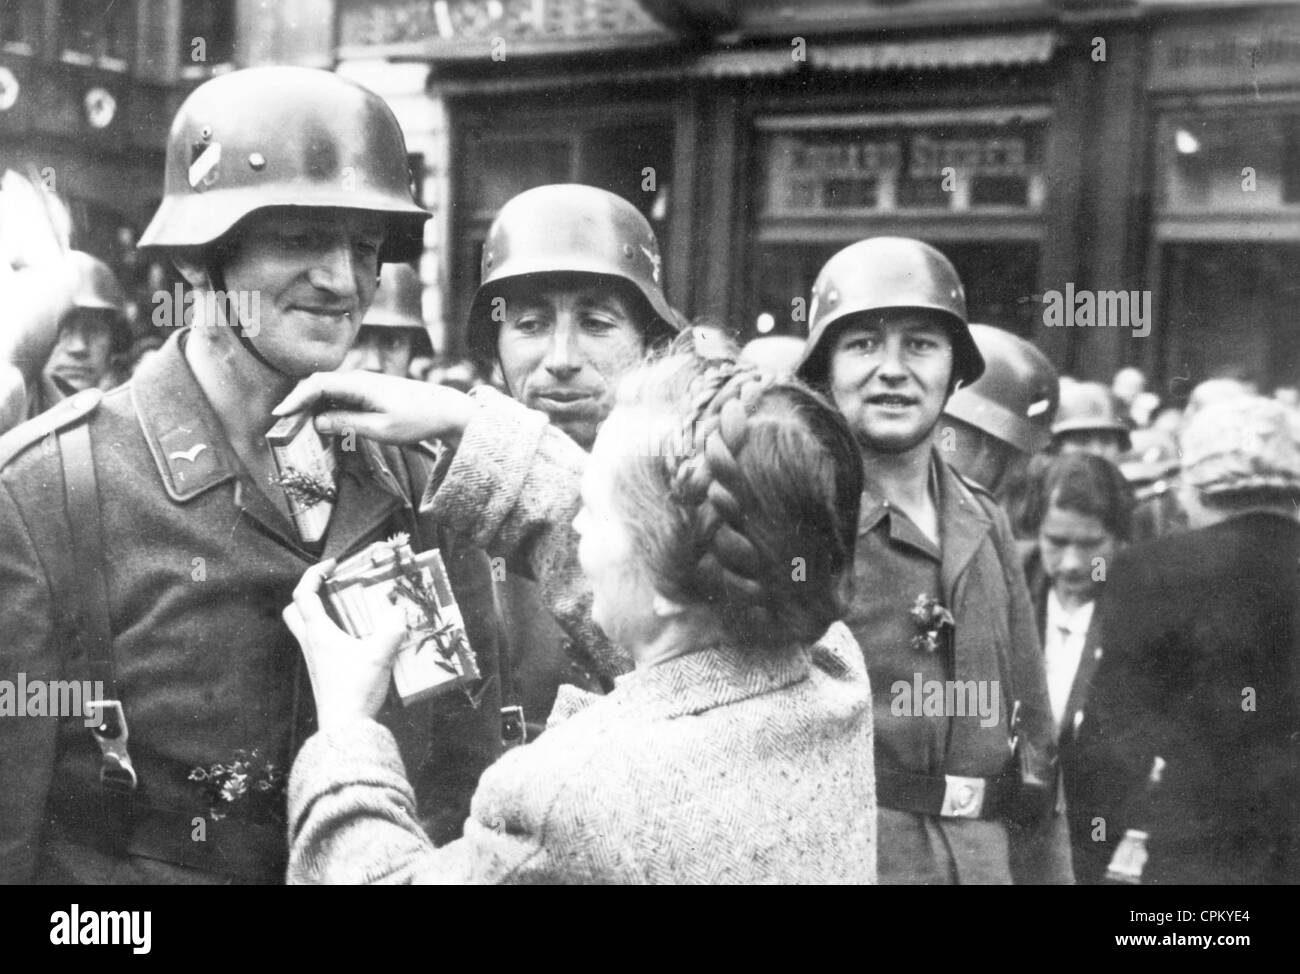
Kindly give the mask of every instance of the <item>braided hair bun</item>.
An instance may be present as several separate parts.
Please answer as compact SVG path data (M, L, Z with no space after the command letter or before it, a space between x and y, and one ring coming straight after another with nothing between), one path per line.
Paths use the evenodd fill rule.
M683 336L666 354L630 375L621 386L616 408L637 410L638 426L646 432L639 448L626 451L615 477L617 502L659 591L676 602L708 605L723 628L740 643L767 646L814 642L846 609L862 487L862 467L857 445L838 411L797 379L781 379L730 359L702 358Z

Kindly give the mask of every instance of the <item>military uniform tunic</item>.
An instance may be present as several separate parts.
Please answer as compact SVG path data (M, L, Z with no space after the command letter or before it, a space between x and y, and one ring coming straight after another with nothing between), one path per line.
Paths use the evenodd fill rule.
M903 512L869 493L863 496L854 571L854 594L846 621L866 656L873 692L879 819L879 866L881 883L987 883L1070 881L1069 855L1062 822L1053 821L1043 860L1029 875L1012 877L1009 828L998 818L947 817L891 806L887 778L891 774L937 778L947 775L992 779L1007 772L1011 758L1009 723L1013 699L1021 699L1023 727L1043 747L1051 747L1052 726L1043 665L1032 613L1006 516L987 493L963 479L935 454L932 468L937 497L940 543L936 547ZM911 615L919 594L938 600L956 619L951 632L942 627L934 649L924 645L925 629ZM914 689L937 685L948 702L947 681L975 682L976 696L961 690L964 714L927 712L923 695L917 699ZM997 704L985 712L979 714L979 700Z
M299 648L279 616L303 572L318 556L300 546L292 526L241 464L182 354L186 333L181 331L141 368L131 383L106 395L91 415L71 420L89 423L102 515L109 612L117 674L139 786L126 812L99 783L99 752L81 719L15 718L0 722L0 882L282 882L286 856L282 795L252 793L217 802L191 774L256 750L264 771L287 774L296 748L314 728L312 699ZM415 507L431 473L421 455L359 440L354 451L339 451L337 498L320 557L344 557L402 530L411 534L417 548L440 547L485 680L477 707L458 689L405 709L391 699L380 719L395 732L434 841L457 837L478 777L500 752L495 616L487 558L481 551L455 541ZM49 566L62 553L48 549L46 525L65 518L59 452L34 441L0 472L0 679L83 679L85 675L54 635Z

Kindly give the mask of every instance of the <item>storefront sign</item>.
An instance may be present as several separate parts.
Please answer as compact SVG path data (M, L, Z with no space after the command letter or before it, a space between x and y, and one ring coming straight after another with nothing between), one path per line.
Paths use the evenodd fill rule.
M768 214L817 210L873 210L883 212L916 208L945 209L984 205L1033 209L1037 205L1029 186L1041 170L1041 127L952 126L942 130L860 130L772 132L765 141Z
M1264 20L1250 26L1215 27L1175 27L1158 32L1153 41L1151 69L1151 88L1161 90L1218 89L1267 87L1300 83L1300 25L1291 13L1286 21L1270 22Z

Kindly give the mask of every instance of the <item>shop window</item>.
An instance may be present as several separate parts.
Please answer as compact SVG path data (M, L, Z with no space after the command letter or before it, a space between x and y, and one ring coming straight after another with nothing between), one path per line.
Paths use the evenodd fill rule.
M120 0L59 0L59 33L61 57L68 62L86 65L96 65L113 70L125 70L128 66L133 44L134 19L133 12L134 5Z
M183 0L180 42L181 48L180 59L182 75L186 77L205 77L212 73L213 68L233 63L236 37L236 0Z
M1279 112L1235 111L1216 114L1167 114L1161 127L1162 211L1168 214L1252 214L1284 207L1300 207L1300 109Z

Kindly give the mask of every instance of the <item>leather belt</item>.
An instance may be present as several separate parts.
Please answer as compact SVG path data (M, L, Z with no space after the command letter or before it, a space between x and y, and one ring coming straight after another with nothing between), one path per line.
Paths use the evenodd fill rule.
M920 814L954 818L997 819L1002 817L1013 796L1013 781L1007 777L985 778L950 775L924 775L878 769L876 776L877 802L883 807Z

